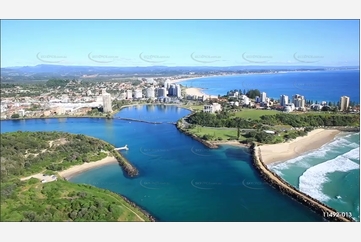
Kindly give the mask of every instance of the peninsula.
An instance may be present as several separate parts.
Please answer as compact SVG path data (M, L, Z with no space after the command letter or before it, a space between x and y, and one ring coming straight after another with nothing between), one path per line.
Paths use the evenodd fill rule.
M1 134L1 210L1 221L40 221L44 222L57 221L156 221L153 217L128 199L115 193L88 185L75 184L65 180L76 174L100 165L118 162L128 176L134 176L138 174L137 170L109 144L103 141L83 135L58 132L24 132L18 131L14 132Z

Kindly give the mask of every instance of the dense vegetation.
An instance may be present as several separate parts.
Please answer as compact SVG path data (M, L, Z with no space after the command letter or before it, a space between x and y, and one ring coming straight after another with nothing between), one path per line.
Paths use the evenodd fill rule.
M1 209L1 221L24 221L37 222L44 221L48 222L53 221L103 221L107 222L118 221L149 221L148 217L143 214L139 209L132 207L121 197L109 191L93 187L89 185L76 184L61 180L55 182L41 183L34 177L29 180L2 184Z
M223 97L228 97L234 95L237 91L238 93L238 95L245 95L250 98L255 99L256 96L259 96L260 97L261 92L257 89L251 89L246 91L244 88L243 92L241 89L237 90L239 89L236 89L228 91L226 96Z
M112 145L100 140L82 135L57 132L26 132L19 131L1 134L1 221L139 221L144 220L149 221L148 217L137 208L132 207L121 197L108 191L85 185L74 184L60 179L56 181L45 183L41 183L39 179L33 178L21 182L20 178L42 172L44 174L56 174L56 171L60 171L75 165L98 160L110 155L116 156L120 163L127 163L114 149ZM124 164L125 169L130 169L128 164Z
M289 125L295 127L306 127L329 126L359 126L360 118L358 115L326 114L328 115L322 114L298 115L285 113L281 113L273 115L264 115L260 117L260 120L253 120L242 118L235 117L235 115L231 113L227 112L222 112L215 114L208 113L202 112L197 112L189 117L187 120L189 123L194 124L210 127L226 127L253 128L257 128L257 126L268 125Z
M127 100L113 100L112 103L113 110L120 110L124 105L128 105L132 103L131 101Z
M287 130L283 132L276 132L276 136L275 134L271 134L264 132L261 130L256 130L248 132L244 135L246 139L242 141L245 143L249 143L256 142L267 144L272 144L279 143L297 138L298 137L308 135L306 134L310 131L314 129L310 127L307 127L303 130Z
M54 171L60 171L81 163L95 161L107 157L109 152L112 152L114 148L111 145L99 140L79 134L75 135L58 132L26 132L19 131L15 132L1 134L1 181L5 181L13 177L30 175L47 170Z
M47 87L57 87L59 86L64 87L70 82L69 80L55 79L51 79L47 81L46 84Z

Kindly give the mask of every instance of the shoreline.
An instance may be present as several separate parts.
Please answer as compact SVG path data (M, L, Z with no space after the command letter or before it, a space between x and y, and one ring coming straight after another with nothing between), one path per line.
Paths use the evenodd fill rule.
M231 76L236 75L238 74L228 74L226 75L213 75L205 76L193 77L189 77L177 79L175 79L170 80L168 81L172 84L182 82L188 81L196 79L200 79L212 77L227 76Z
M185 89L186 95L195 96L204 96L208 97L207 96L211 98L212 99L218 99L218 96L214 95L208 95L208 94L204 92L202 88L195 88L191 87L193 88L187 88Z
M300 191L291 185L274 172L269 169L267 165L263 161L261 152L260 148L255 143L250 147L251 153L253 166L259 173L261 177L273 187L278 190L282 193L287 195L293 199L304 205L308 207L317 214L321 216L325 219L329 221L338 222L356 222L353 218L349 217L335 216L327 216L330 214L339 214L336 210L325 204Z
M94 168L100 167L109 164L114 164L118 163L118 160L113 156L109 156L107 157L97 161L91 162L73 166L65 170L57 172L59 173L57 174L67 180L69 180L73 177L82 173L86 171L88 171Z
M259 146L261 155L262 155L262 160L265 165L268 165L285 162L285 161L296 158L299 156L304 155L308 153L318 149L324 145L332 142L341 131L336 129L316 129L311 131L305 136L301 137L297 137L296 139L289 141L285 143L273 144L268 144Z

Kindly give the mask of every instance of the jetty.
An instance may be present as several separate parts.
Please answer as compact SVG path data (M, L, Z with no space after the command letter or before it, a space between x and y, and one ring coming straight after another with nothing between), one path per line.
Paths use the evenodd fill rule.
M147 123L152 124L162 124L162 122L154 122L142 120L129 118L125 118L117 117L116 119L128 121L139 122Z
M126 144L125 146L113 149L116 150L129 150L128 146Z

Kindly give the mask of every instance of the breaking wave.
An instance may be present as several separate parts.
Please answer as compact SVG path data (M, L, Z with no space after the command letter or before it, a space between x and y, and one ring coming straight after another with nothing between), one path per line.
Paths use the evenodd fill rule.
M309 195L314 198L324 202L330 200L330 198L322 192L323 184L329 181L326 175L337 171L344 172L356 169L360 169L360 165L350 159L359 159L359 148L356 148L342 155L340 155L335 158L322 163L312 167L305 171L299 179L299 190Z

